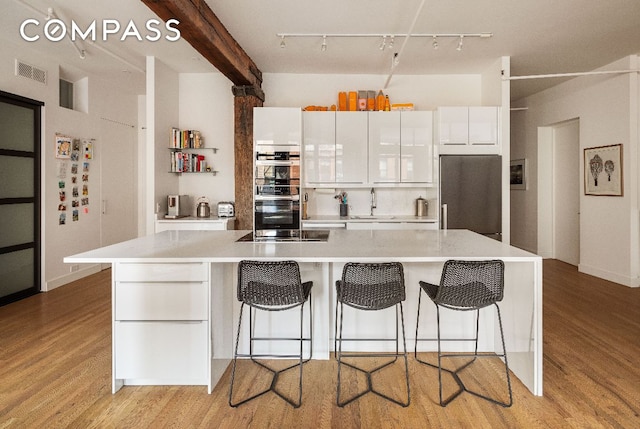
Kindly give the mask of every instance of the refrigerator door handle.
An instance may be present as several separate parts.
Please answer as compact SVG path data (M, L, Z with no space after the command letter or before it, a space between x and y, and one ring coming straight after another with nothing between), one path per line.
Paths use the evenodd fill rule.
M447 230L448 228L447 222L448 214L448 209L447 204L442 204L442 228L443 230Z

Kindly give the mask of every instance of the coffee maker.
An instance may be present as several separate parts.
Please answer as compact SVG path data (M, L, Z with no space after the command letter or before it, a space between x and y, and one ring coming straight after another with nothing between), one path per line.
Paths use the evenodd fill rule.
M189 202L189 195L168 195L167 200L168 211L165 218L170 219L175 219L190 216L191 206Z

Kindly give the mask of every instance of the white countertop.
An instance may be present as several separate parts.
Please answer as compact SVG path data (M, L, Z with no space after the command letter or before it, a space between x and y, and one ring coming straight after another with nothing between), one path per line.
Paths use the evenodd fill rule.
M230 220L235 220L235 217L220 217L216 216L202 217L186 216L188 217L172 218L166 218L162 217L157 219L158 222L174 222L178 221L183 222L226 222Z
M235 242L241 237L251 231L230 230L226 231L166 231L63 258L66 263L162 262L237 262L243 259L295 260L299 262L382 262L391 260L401 262L435 262L450 259L500 259L513 262L524 261L533 261L542 257L466 230L409 230L405 231L373 230L331 230L328 242L283 242L273 243Z
M337 215L321 215L309 217L308 219L302 219L302 222L309 223L341 222L408 222L431 223L437 222L437 219L428 217L420 217L413 215L375 215L371 217L367 215L351 215L347 217L341 217Z

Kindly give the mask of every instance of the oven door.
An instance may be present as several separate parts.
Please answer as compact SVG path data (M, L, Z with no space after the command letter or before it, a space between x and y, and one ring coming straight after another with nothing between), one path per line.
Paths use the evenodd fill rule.
M272 198L256 196L255 207L255 230L292 230L300 228L299 199L294 197L286 198Z

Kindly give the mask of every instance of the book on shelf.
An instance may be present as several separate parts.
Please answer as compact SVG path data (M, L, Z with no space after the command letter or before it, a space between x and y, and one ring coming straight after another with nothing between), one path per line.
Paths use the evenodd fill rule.
M199 130L183 130L173 127L171 128L170 145L171 148L182 149L196 149L204 147L204 140Z
M207 162L204 155L192 153L182 152L171 152L170 168L170 172L180 173L185 172L190 172L195 173L208 171L207 168Z

